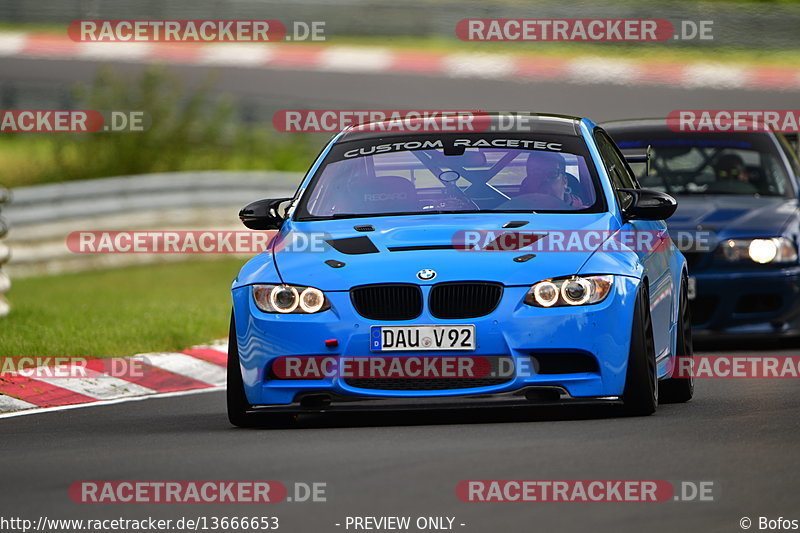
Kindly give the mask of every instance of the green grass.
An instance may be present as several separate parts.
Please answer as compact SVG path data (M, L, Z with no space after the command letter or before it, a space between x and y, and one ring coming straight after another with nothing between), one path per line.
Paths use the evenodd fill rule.
M231 305L230 284L245 260L226 258L122 268L15 280L8 296L12 306L11 314L0 322L0 356L88 356L107 357L157 351L174 351L227 336Z
M0 183L8 188L52 182L160 172L203 170L267 170L304 171L318 151L325 136L297 133L289 134L274 132L271 124L246 124L237 120L232 103L225 98L210 99L205 85L188 87L162 67L148 67L138 78L130 79L109 68L101 69L91 83L74 88L78 108L103 110L128 109L144 111L151 119L149 127L142 132L46 133L0 133Z
M257 170L306 171L326 139L318 134L271 134L264 130L240 135L234 143L193 143L183 146L175 159L161 160L140 157L142 153L157 155L170 149L173 143L166 142L142 148L135 144L120 149L119 145L129 140L111 138L111 134L98 133L85 136L105 136L105 139L88 139L92 146L85 146L87 139L74 136L64 139L56 137L63 134L0 134L0 186L17 187L81 179L89 179L123 175L199 170L240 171ZM123 157L126 153L132 157Z

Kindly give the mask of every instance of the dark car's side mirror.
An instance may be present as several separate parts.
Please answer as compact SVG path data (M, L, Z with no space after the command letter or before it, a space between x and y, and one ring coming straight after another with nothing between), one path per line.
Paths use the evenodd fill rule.
M627 197L625 201L621 202L623 214L626 220L634 219L645 220L666 220L674 213L677 207L677 201L671 196L663 192L647 189L630 189L620 188L615 190Z
M240 210L239 217L243 224L248 228L258 230L279 229L283 223L285 216L285 209L281 209L281 205L286 203L292 200L292 198L280 198L276 199L267 199L259 200L249 204Z

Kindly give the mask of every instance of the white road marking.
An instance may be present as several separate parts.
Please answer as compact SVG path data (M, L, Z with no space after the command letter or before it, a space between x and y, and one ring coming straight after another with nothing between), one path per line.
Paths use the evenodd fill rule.
M448 55L443 58L444 70L447 75L454 77L504 78L512 75L516 67L513 57L499 54L476 54L452 54Z
M221 385L226 383L226 369L220 366L185 354L175 353L148 353L135 356L136 359L140 359L146 363L171 372L213 385Z
M629 61L599 58L584 58L570 61L567 64L567 76L570 81L581 83L599 83L622 84L629 84L633 78L637 71L636 64Z
M323 70L338 71L385 71L389 69L394 55L385 50L377 48L367 48L333 47L320 53L318 67Z
M207 349L211 349L222 352L222 353L227 354L228 350L228 341L229 340L225 339L214 341L208 344L198 345L194 347L196 348Z
M36 414L42 414L50 412L100 406L112 405L129 402L146 400L164 398L177 397L225 390L225 387L215 387L213 388L196 389L192 390L152 394L144 396L129 397L81 404L75 404L53 407L37 408L14 412L6 413L0 413L0 419Z
M38 406L9 396L0 395L0 413L4 413L35 408Z
M264 64L270 60L274 55L274 50L270 47L265 45L249 44L218 43L212 44L204 45L196 62L201 64L225 66L259 66Z
M11 33L5 34L0 34L0 56L13 56L18 55L23 51L28 39L26 35L21 33Z
M683 69L683 73L680 81L683 86L692 88L699 87L734 88L742 87L747 81L745 69L726 65L709 63L698 63L694 64L689 64Z
M83 59L107 60L122 61L134 61L143 59L150 55L152 48L151 43L139 42L83 42L80 46L77 57Z
M88 371L91 377L34 377L39 381L93 398L104 400L108 400L131 396L139 396L157 393L156 391L118 378L99 373ZM68 371L57 370L66 365L62 365L56 368L59 375L66 375Z

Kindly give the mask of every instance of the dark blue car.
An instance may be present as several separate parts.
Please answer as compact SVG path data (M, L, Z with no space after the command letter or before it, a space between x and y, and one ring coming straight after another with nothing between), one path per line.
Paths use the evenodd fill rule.
M675 131L667 127L665 119L612 121L604 126L623 151L650 149L649 172L642 165L636 170L642 187L664 191L678 198L678 209L669 222L670 235L687 259L693 324L698 333L773 337L800 335L800 271L797 249L800 214L798 210L798 161L791 147L781 135L770 132L703 133Z

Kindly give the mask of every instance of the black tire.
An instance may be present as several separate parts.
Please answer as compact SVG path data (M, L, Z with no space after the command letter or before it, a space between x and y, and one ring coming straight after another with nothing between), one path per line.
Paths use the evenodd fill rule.
M247 412L251 407L246 398L241 372L233 313L231 315L228 342L227 377L227 412L230 423L239 427L253 427L256 423L253 415Z
M690 308L688 298L687 282L686 278L682 276L678 317L676 351L676 362L680 358L693 358L693 346ZM683 403L692 399L694 390L694 377L690 374L689 378L677 377L672 377L660 383L660 403Z
M229 331L227 369L227 411L229 420L232 425L240 427L279 427L288 426L294 421L294 416L286 413L256 413L248 412L252 407L247 400L242 379L233 313L231 313L231 319Z
M658 382L656 374L655 348L649 302L648 292L644 287L639 290L636 298L632 328L625 387L622 398L624 413L629 416L646 416L654 413L658 404Z

